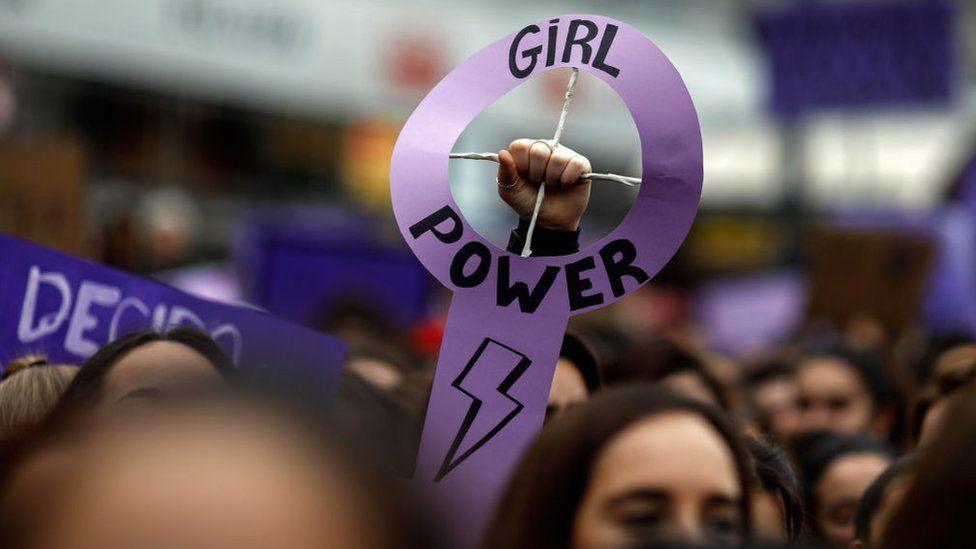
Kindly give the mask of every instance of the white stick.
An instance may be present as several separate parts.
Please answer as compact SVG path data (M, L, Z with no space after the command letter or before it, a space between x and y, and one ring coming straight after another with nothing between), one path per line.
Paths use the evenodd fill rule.
M592 181L603 181L619 183L629 186L638 186L641 182L641 178L618 175L614 174L592 173L584 173L580 178ZM498 157L497 153L482 153L466 152L464 153L451 153L449 158L456 159L482 160L498 163Z
M554 135L552 146L553 152L558 148L561 137L572 100L579 75L579 69L574 67L568 83L563 105ZM538 217L545 194L545 185L543 181L539 186L533 211L526 235L521 257L525 258L531 256L531 245L534 232Z

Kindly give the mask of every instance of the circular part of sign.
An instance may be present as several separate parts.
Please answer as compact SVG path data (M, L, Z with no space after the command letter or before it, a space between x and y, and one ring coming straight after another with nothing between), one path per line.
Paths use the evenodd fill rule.
M392 202L399 228L416 256L439 281L452 290L465 289L452 282L451 267L458 249L466 245L492 250L492 271L484 283L494 284L499 257L507 257L510 280L536 280L547 265L571 270L578 279L584 269L588 295L602 294L603 300L572 304L563 291L565 309L575 315L607 304L638 288L658 272L676 252L691 227L700 201L702 178L702 143L699 123L693 102L676 68L652 41L629 25L601 16L572 14L530 25L484 48L452 71L426 96L403 127L393 153L390 177ZM482 237L463 219L450 191L449 153L464 129L487 107L535 74L560 67L577 67L602 79L617 92L627 106L636 125L641 144L642 164L642 185L628 214L614 231L571 256L523 258L500 249ZM418 222L449 206L464 231L414 236Z

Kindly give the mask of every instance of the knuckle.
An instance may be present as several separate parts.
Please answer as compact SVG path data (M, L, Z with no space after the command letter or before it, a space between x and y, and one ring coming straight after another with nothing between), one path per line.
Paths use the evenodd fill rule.
M550 153L548 148L544 144L540 143L534 143L529 150L530 155L533 159L537 159L541 160L549 157Z
M570 167L581 172L589 168L589 162L585 157L577 156L570 161Z

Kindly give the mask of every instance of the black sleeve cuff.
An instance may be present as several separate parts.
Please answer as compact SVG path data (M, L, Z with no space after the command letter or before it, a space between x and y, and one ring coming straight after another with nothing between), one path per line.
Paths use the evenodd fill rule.
M580 230L570 231L550 229L536 225L533 235L532 244L532 256L559 256L572 254L579 251L579 240ZM529 224L528 220L520 217L518 226L511 233L507 249L511 253L520 254L524 246L525 238Z

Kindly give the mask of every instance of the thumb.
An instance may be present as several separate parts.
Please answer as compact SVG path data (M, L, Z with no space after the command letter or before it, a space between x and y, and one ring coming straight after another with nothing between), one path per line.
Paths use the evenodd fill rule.
M500 191L508 188L512 188L518 180L516 164L514 158L508 150L501 150L498 154L499 166L497 174L497 178Z

